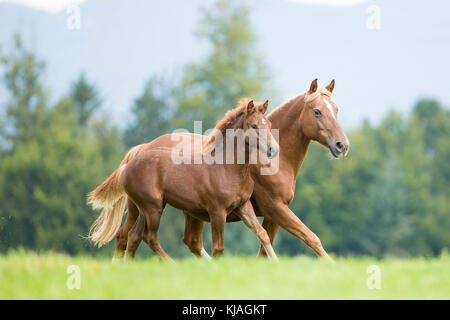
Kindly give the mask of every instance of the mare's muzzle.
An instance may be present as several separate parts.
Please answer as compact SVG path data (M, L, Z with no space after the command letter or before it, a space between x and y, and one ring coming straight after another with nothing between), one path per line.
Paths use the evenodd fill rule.
M349 143L347 139L334 140L330 139L328 142L328 144L330 151L335 158L337 158L343 155L343 156L347 156L349 149Z

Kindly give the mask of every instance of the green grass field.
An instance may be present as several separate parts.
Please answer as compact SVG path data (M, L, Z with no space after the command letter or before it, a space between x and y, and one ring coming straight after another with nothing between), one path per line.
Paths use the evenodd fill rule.
M160 261L156 258L135 261L125 264L113 264L108 260L52 254L37 255L33 253L15 252L0 257L0 299L450 299L450 258L447 254L435 259L379 260L364 258L337 258L335 266L317 259L304 257L288 258L281 258L279 264L251 257L225 257L217 261L209 262L193 258L180 260L175 264ZM376 264L381 272L380 289L369 289L366 283L372 273L367 273L367 267ZM67 279L72 276L66 270L71 265L79 266L81 289L67 289Z

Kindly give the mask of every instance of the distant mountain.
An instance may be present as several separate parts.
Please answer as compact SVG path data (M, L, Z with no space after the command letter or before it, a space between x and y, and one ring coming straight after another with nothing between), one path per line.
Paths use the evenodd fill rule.
M270 97L272 106L305 90L315 76L324 83L336 78L336 93L334 98L340 109L339 116L345 127L357 125L364 116L375 121L392 105L405 112L417 98L424 95L434 96L448 103L450 99L448 85L450 46L450 21L447 17L450 3L442 0L430 3L423 1L374 1L353 6L312 6L286 1L249 1L253 9L252 21L260 40L260 48L270 68L278 96ZM133 99L140 93L147 78L153 73L163 73L174 79L178 77L181 69L186 63L200 59L208 50L207 44L200 43L193 34L200 15L198 8L212 2L204 1L91 0L81 4L81 30L69 30L66 25L67 15L65 11L54 14L6 3L0 3L0 45L6 49L11 43L13 32L22 33L26 44L48 63L46 82L55 99L66 92L70 83L83 71L99 87L105 103L104 108L118 124L129 119L128 111ZM368 6L376 4L381 11L381 30L369 30L366 25Z

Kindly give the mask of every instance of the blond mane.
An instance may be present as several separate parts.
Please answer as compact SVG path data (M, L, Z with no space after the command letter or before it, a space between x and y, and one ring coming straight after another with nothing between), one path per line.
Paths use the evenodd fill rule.
M312 101L318 97L322 94L331 97L332 93L323 86L320 86L316 92L312 94L308 94L308 90L302 93L287 100L274 109L272 111L269 115L271 117L275 115L280 112L282 112L285 107L291 105L295 100L300 99L303 97L305 103L311 101Z
M305 95L304 98L305 103L308 102L315 100L318 97L323 94L329 97L331 97L332 93L323 86L320 86L314 93L310 94L309 95L307 90L304 94Z

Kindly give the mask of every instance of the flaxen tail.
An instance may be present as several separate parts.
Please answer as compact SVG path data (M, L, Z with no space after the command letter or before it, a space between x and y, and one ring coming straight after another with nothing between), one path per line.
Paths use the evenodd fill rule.
M135 158L143 145L142 144L132 148L126 155L117 169L101 184L94 190L88 194L88 203L95 209L102 209L102 210L99 216L91 226L88 238L100 247L110 241L116 234L120 227L122 220L127 198L123 187L119 181L120 174L128 162Z

